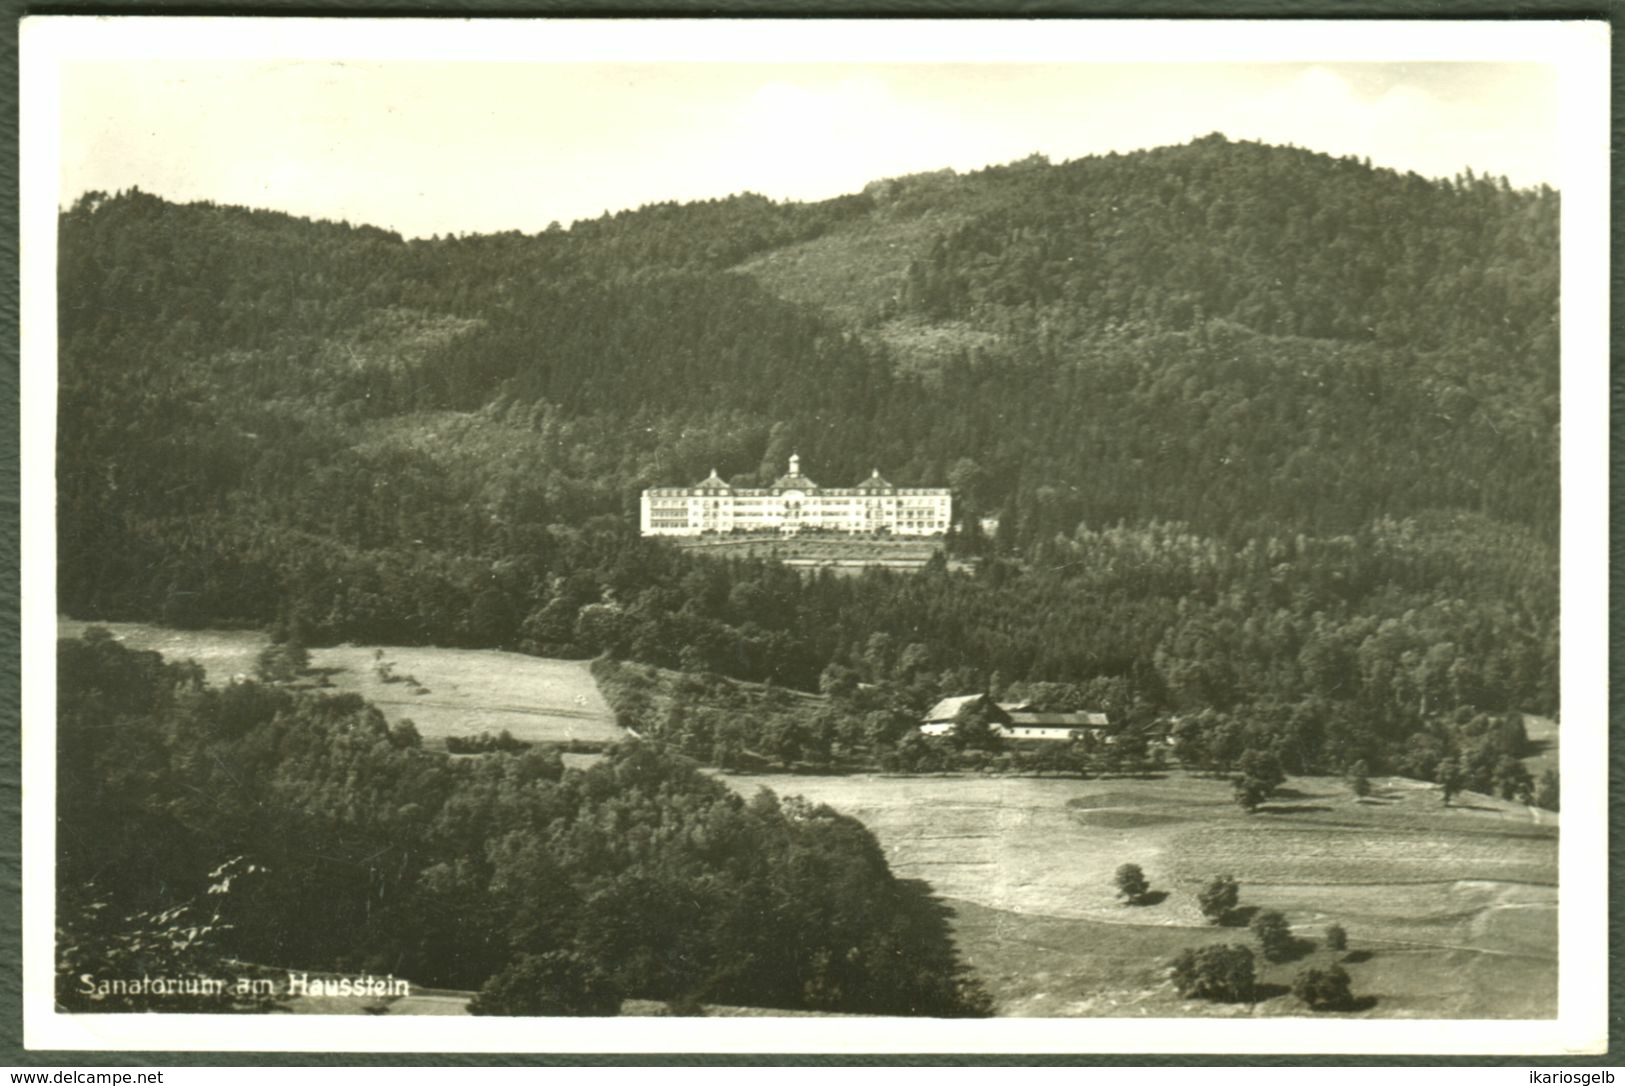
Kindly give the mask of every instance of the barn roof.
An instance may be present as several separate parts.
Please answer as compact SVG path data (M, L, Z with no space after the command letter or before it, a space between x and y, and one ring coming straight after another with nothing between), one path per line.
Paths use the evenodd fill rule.
M977 704L985 698L985 693L944 698L936 703L926 715L925 719L926 723L953 721L961 709L969 705Z
M1011 724L1014 726L1029 727L1106 728L1110 723L1105 713L1093 712L1039 712L1018 710L1010 712Z

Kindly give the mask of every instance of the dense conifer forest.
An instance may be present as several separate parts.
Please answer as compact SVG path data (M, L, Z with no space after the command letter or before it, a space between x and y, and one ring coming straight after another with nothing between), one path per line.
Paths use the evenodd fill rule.
M1436 181L1304 151L1213 137L1155 151L890 179L822 204L777 203L754 195L623 212L540 233L407 240L380 229L207 204L177 205L140 191L86 194L60 217L59 605L75 618L267 626L281 639L508 648L546 655L609 657L807 690L865 691L852 713L910 714L938 695L1056 683L1132 722L1177 718L1196 765L1266 749L1294 772L1401 772L1427 778L1458 764L1485 788L1520 750L1516 712L1558 712L1558 195L1471 174ZM638 492L719 472L740 483L770 481L793 450L819 482L847 486L876 466L896 482L955 487L959 519L946 544L973 569L811 577L767 562L706 559L636 535ZM558 769L504 754L493 769L434 768L441 789L458 773L528 773L559 790ZM427 764L348 706L385 763ZM866 755L882 761L895 737L879 728ZM655 756L618 756L612 775Z

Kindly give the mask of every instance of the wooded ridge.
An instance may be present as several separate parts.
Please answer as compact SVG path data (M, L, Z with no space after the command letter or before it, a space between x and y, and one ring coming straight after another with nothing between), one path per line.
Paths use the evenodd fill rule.
M776 203L758 196L647 207L540 233L406 240L382 230L126 193L86 195L62 215L59 500L60 605L75 617L271 625L295 639L510 647L543 654L613 656L808 689L846 670L891 687L902 706L1018 680L1112 684L1125 713L1237 713L1305 770L1397 766L1426 737L1416 773L1461 744L1445 715L1557 710L1557 194L1472 175L1433 181L1310 152L1211 137L1152 151L893 179L821 204ZM794 449L814 477L855 480L875 467L916 485L953 485L964 517L947 542L979 571L808 578L768 563L698 559L635 535L638 491L706 474L765 483Z

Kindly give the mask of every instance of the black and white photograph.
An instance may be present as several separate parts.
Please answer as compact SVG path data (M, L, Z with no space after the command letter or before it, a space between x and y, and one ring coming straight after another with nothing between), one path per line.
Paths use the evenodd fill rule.
M1605 1040L1607 30L1576 24L1267 24L307 20L44 17L23 24L25 995L30 1043L66 1048L874 1051L1599 1051Z

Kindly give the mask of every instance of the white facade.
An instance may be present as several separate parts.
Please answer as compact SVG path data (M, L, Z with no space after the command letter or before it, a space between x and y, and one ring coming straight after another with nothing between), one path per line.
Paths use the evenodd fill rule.
M929 736L946 736L954 734L960 712L968 706L984 706L991 731L1002 739L1013 741L1038 741L1071 742L1089 735L1104 738L1108 744L1109 719L1106 714L1098 712L1037 712L1024 702L992 703L985 693L944 698L930 709L919 728L921 734Z
M903 536L927 536L945 533L952 519L952 493L946 488L895 487L874 471L871 477L850 488L822 488L801 473L799 456L790 456L788 473L766 488L734 488L713 471L708 478L690 487L655 487L642 492L640 527L643 536L680 536L739 531L796 534L806 529L857 534L881 532Z

